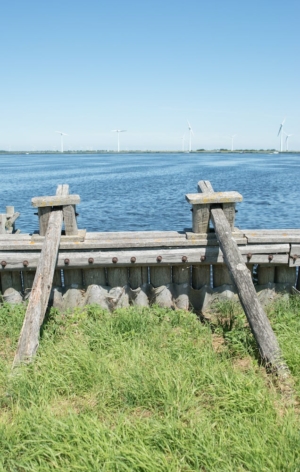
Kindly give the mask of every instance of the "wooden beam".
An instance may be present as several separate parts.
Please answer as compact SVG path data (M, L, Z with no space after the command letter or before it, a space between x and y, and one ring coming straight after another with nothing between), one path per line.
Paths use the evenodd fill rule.
M225 262L229 270L233 282L237 289L240 301L242 305L252 332L258 345L262 361L269 368L275 369L278 373L283 374L288 373L288 369L282 358L282 356L278 342L267 317L259 301L252 281L251 274L243 260L242 256L237 245L231 236L231 229L222 209L211 209L212 219L220 246L223 253ZM212 191L204 181L198 183L201 190L205 193Z
M39 342L40 327L43 322L48 303L52 285L61 234L61 230L63 218L62 210L52 211L49 220L44 242L34 280L18 344L14 360L14 366L22 362L30 361L36 352ZM57 190L58 195L63 193L63 187L59 186Z
M40 197L36 197L32 198L31 203L33 207L48 207L55 206L72 205L79 204L80 202L80 196L75 194L74 195L48 196Z

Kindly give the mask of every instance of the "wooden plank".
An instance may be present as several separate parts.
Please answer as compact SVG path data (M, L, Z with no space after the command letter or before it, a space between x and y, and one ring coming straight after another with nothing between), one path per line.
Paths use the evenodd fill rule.
M144 284L148 283L148 267L143 267L139 266L141 267L129 267L129 283L130 287L134 290L140 287Z
M50 295L55 268L60 239L63 216L61 210L51 212L45 239L41 253L40 260L36 273L30 297L14 360L14 366L21 362L31 360L37 350L39 343L39 337L40 327L43 322Z
M189 203L193 205L206 204L216 204L227 203L242 202L243 198L242 195L237 192L233 191L234 192L215 192L207 194L205 193L186 194L186 199Z
M32 198L31 203L33 207L42 207L70 205L75 205L80 203L80 196L75 194L73 195L62 195L50 196L36 197Z
M85 240L86 235L86 231L87 230L83 229L82 230L78 230L77 234L69 235L64 235L62 232L61 238L60 245L65 244L65 245L69 243L70 242L76 242L74 243L86 241ZM41 234L34 234L36 233L32 234L30 242L33 243L40 243L42 244L44 240L44 236L39 235ZM0 243L0 248L1 246L1 241Z
M191 275L191 266L179 265L177 266L173 266L172 269L172 275L173 283L178 284L188 284L190 283Z
M5 229L6 223L6 214L0 214L0 234L5 234L6 232L6 227Z
M195 289L199 289L206 285L210 286L210 265L205 265L197 266L193 265L192 268L192 287Z
M43 236L44 237L46 233L50 215L51 211L51 207L40 207L38 208L39 228L39 236L41 237Z
M161 266L157 266L159 267L150 267L150 282L153 286L154 287L159 287L161 286L170 284L172 280L171 271L171 267Z
M122 287L128 284L128 269L124 267L113 267L107 269L107 281L109 286L114 287Z
M275 283L286 284L295 285L296 283L296 267L279 266L275 268Z
M263 266L259 265L257 269L258 284L261 285L265 285L269 283L274 283L275 279L275 266Z
M106 276L105 269L103 268L90 268L92 269L87 269L83 271L83 274L84 286L87 287L94 284L99 285L107 285L106 280Z
M230 285L233 283L231 278L230 273L226 265L222 265L216 266L217 265L213 266L213 288L221 286L225 284Z
M291 246L289 262L289 266L292 267L299 267L300 265L300 245L298 245L292 244Z
M93 259L93 268L103 266L107 267L116 264L119 266L132 266L132 258L135 257L135 265L157 265L159 255L161 258L160 265L182 265L184 259L187 265L196 264L224 264L224 257L220 247L199 247L195 248L164 248L152 249L135 248L134 251L129 249L118 250L86 251L74 250L66 252L59 250L56 268L65 269L67 264L69 268L87 268L91 266L89 259ZM280 252L283 248L272 251L270 247L268 251L262 248L262 254L259 253L260 247L256 248L257 253L249 252L243 245L241 248L241 256L244 262L253 264L278 265L288 265L289 261L289 255L285 252ZM0 272L3 270L17 270L24 269L24 261L26 261L26 266L31 269L35 269L40 261L40 252L35 251L29 252L14 251L7 252L0 251L0 261L5 261L6 265L4 269L0 266ZM117 263L113 262L114 258L117 258ZM271 254L272 259L268 258Z
M83 286L83 277L82 270L80 269L71 268L69 269L64 269L63 273L64 283L65 287L69 287L73 285L77 285L81 287Z
M21 277L20 271L16 272L8 271L0 273L2 291L3 294L8 288L13 288L19 292L23 291L22 290Z
M230 272L232 280L236 286L240 300L252 331L258 345L261 357L263 361L267 366L271 366L276 369L278 373L285 375L289 371L282 359L280 348L269 321L264 311L259 302L252 280L250 272L246 266L238 247L231 236L231 229L222 209L211 209L212 219L222 252L227 266ZM203 181L203 187L200 182L200 189L205 192L209 191Z
M205 204L201 205L193 205L192 212L192 229L193 233L208 233L209 229L210 212L210 208L209 204Z
M75 205L65 205L63 208L63 216L66 236L76 235L78 234L78 230L76 218L76 212Z

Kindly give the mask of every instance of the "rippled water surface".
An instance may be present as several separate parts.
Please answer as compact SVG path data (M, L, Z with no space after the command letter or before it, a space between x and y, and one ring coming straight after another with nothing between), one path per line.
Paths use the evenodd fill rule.
M243 195L244 201L237 205L236 225L242 228L300 228L298 204L300 197L299 179L300 175L300 154L204 154L125 154L121 154L64 155L0 155L1 178L0 183L0 213L4 213L6 205L13 205L21 214L16 226L24 232L32 232L38 228L38 221L31 204L31 198L37 196L54 195L58 184L67 182L70 186L70 192L80 195L81 201L76 210L81 214L78 218L78 227L93 231L154 230L180 230L191 226L191 217L190 206L185 199L185 193L196 193L198 180L210 180L215 191L237 191Z

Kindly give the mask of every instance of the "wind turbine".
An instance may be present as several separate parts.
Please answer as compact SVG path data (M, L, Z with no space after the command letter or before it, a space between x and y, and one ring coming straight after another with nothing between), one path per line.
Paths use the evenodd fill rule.
M283 135L283 125L285 122L286 118L285 117L280 125L279 130L277 136L277 138L280 134L280 152L284 151L283 150L282 133Z
M67 134L59 131L57 131L55 132L61 135L61 153L65 152L63 150L63 136L68 136Z
M191 152L191 144L192 134L194 135L192 128L189 122L190 121L187 121L188 125L189 133L189 152Z
M118 137L118 151L117 151L119 154L120 148L119 135L121 132L125 132L128 130L126 130L114 129L116 130L112 130L112 132L116 132Z
M233 142L234 138L238 135L234 134L236 135L232 135L231 138L231 151L233 151Z
M285 139L286 143L286 152L288 152L288 140L291 135L292 137L292 134L289 134L285 133L286 137L286 141Z

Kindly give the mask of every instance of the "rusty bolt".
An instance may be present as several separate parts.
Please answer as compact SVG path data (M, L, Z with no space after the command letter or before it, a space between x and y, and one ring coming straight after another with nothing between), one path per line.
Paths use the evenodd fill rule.
M269 255L268 258L268 259L270 263L273 259L273 255Z
M23 266L26 267L30 264L29 263L28 260L24 260L23 262Z
M67 265L69 265L70 261L68 258L65 258L64 260L64 264Z
M295 254L292 256L293 261L295 262L297 260L298 256L299 255Z
M252 253L248 253L247 255L247 259L250 260L252 257Z
M206 260L206 256L204 255L203 254L200 258L201 262L204 262Z
M160 256L157 256L157 262L161 262L162 260L162 256L158 255Z
M185 256L182 256L182 261L183 263L187 262L188 259L187 256L183 255Z
M89 259L88 257L88 262L89 264L93 264L94 262L94 260L91 256Z
M7 264L7 262L3 260L2 262L1 260L1 266L4 268Z
M113 257L112 260L113 263L117 263L118 262L118 258L117 257Z
M130 260L131 263L135 263L136 261L136 257L132 256Z

